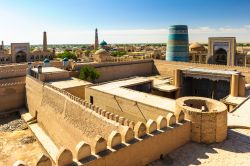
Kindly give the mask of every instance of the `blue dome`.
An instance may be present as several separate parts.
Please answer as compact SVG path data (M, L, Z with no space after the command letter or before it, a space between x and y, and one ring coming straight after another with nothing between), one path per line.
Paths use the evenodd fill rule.
M107 42L103 40L100 44L102 46L106 46L107 44Z
M64 61L68 61L68 58L65 57L63 60Z
M45 63L49 63L51 61L49 59L45 58L43 62Z

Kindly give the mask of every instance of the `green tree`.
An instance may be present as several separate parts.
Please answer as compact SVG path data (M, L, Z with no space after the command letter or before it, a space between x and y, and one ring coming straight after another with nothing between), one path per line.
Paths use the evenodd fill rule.
M126 54L126 52L124 51L113 51L112 53L111 51L111 56L118 57L120 57Z
M77 56L73 53L69 51L66 50L62 53L57 54L57 57L62 59L65 58L77 60Z
M100 77L100 72L98 72L95 68L88 66L84 66L86 67L82 67L80 70L80 72L79 79L88 81L92 82L93 80L93 82Z

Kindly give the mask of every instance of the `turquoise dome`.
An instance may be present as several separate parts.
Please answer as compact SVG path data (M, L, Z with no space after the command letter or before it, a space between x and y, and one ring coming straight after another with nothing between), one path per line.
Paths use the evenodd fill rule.
M63 60L64 61L68 61L68 58L65 57Z
M100 44L102 46L106 46L107 44L107 42L103 40Z
M49 59L45 58L43 62L45 63L49 63L51 61Z

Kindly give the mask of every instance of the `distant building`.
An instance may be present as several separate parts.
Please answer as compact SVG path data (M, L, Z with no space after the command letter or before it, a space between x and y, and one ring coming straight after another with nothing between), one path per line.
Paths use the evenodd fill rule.
M95 32L95 41L94 48L96 51L99 47L98 33L98 29L96 27Z
M190 62L197 63L203 63L203 64L207 63L207 50L202 44L195 42L196 43L192 43L189 47L189 58Z
M210 37L208 43L208 55L209 55L208 59L208 63L217 64L228 65L232 66L236 65L236 38L234 37Z
M93 56L95 62L105 62L111 60L111 56L110 56L109 52L104 49L101 49L97 50Z
M237 47L236 38L234 37L210 37L208 40L208 49L206 48L201 44L196 42L191 44L189 47L189 56L190 62L197 63L201 63L214 64L232 66L250 66L250 57L247 52L237 52Z
M54 53L49 51L47 48L47 36L45 31L43 34L43 50L36 48L32 51L30 51L30 44L28 43L11 43L10 51L4 50L3 41L0 51L0 64L15 63L27 62L34 61L42 61L46 58L51 59L53 59L54 55Z

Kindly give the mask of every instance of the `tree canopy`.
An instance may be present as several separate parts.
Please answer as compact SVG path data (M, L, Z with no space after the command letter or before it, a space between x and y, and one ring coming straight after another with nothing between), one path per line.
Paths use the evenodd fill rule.
M112 53L111 51L111 56L118 57L120 57L126 54L126 52L124 51L113 51Z
M94 68L89 66L85 66L81 68L80 71L79 79L89 81L94 81L100 77L100 72L99 72Z
M76 60L77 58L77 56L73 53L69 51L66 50L62 53L57 54L57 57L62 59L65 58L72 59Z

